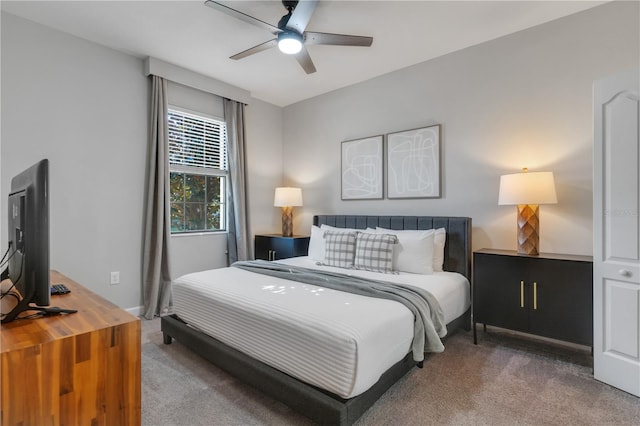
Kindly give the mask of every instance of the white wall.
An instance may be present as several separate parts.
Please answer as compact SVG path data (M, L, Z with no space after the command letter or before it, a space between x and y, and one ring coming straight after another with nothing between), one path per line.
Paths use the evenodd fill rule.
M265 102L254 100L245 109L245 120L248 125L246 129L246 139L251 142L247 149L248 174L247 181L249 195L250 227L250 235L270 233L277 233L281 228L281 217L280 208L273 207L274 195L275 188L283 185L283 158L282 154L283 136L283 110Z
M50 200L51 266L122 307L131 308L141 305L141 274L142 232L147 141L149 82L144 74L142 60L2 12L1 37L2 118L0 162L2 175L0 200L6 199L12 176L42 158L50 159ZM247 144L249 168L249 184L260 182L258 191L249 190L249 202L252 207L251 222L259 229L274 229L280 217L273 213L272 200L265 206L262 190L280 185L282 180L282 108L252 99L247 109ZM226 236L208 237L185 237L175 244L175 250L187 255L182 262L175 261L173 274L226 265ZM109 286L109 271L120 271L121 285ZM6 227L6 212L2 207L0 226ZM6 248L6 238L3 231L0 247Z
M52 267L123 307L140 306L140 268L146 149L149 86L140 60L2 13L2 199L6 199L11 177L42 158L50 160L49 190L50 202L50 263ZM121 285L109 286L109 271L120 271ZM3 208L1 225L6 226L6 213Z
M305 204L296 221L297 229L308 229L313 214L389 214L468 216L473 218L473 249L487 247L516 249L516 206L497 206L499 176L526 167L533 171L554 171L559 204L541 206L541 250L547 252L592 254L592 83L595 79L639 64L639 4L635 2L615 2L451 54L287 107L284 113L284 169L286 183L303 187ZM440 199L356 201L340 201L340 141L426 126L441 123L442 195Z

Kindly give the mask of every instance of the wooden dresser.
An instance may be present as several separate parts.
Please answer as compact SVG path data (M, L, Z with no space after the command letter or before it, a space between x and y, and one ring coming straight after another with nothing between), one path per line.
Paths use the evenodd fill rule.
M139 425L141 421L141 325L139 319L59 273L51 270L51 283L64 283L72 292L51 297L51 306L78 310L78 313L26 320L18 320L2 325L0 335L1 367L1 425Z

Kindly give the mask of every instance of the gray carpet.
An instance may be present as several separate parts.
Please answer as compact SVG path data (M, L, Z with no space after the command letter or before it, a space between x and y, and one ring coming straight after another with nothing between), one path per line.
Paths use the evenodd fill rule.
M356 422L358 426L375 425L640 425L640 399L594 380L592 374L592 358L586 352L527 340L494 331L487 333L479 332L479 345L473 345L471 333L457 333L445 342L446 352L428 357L424 369L414 369L395 385ZM143 322L142 359L142 424L146 426L194 425L312 425L311 421L278 402L241 383L185 348L177 341L170 345L163 345L158 319Z

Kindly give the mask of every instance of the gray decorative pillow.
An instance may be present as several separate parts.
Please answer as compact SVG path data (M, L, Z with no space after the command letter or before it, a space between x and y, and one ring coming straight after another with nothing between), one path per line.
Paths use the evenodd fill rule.
M393 273L393 247L398 241L397 235L387 234L378 234L358 233L356 240L356 248L354 264L355 268L358 269L376 272L389 273Z
M354 264L354 260L356 243L356 232L324 231L325 247L324 265L346 268L353 268Z

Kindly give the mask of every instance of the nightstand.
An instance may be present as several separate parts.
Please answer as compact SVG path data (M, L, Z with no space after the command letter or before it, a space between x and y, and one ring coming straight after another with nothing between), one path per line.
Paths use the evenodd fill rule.
M474 343L477 343L476 323L504 328L589 346L593 345L593 265L591 256L584 256L542 253L537 256L519 255L515 251L491 249L483 249L474 252L473 293L473 315Z
M255 235L255 258L271 261L293 257L304 256L308 255L308 248L310 237L308 236L295 235L291 237L286 237L276 234L270 234L266 235Z

